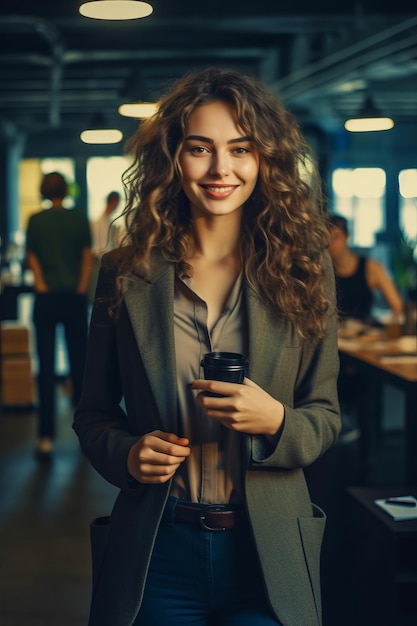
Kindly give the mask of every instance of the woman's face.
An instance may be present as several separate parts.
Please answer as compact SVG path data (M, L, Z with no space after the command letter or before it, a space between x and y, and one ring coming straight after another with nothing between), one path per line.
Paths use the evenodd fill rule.
M252 193L257 181L259 169L259 153L253 146L249 137L244 135L236 123L232 106L222 101L215 102L197 107L190 116L186 130L184 143L179 156L179 161L182 172L181 180L184 191L190 202L192 216L216 216L229 215L236 212L241 213L244 204Z
M340 228L335 226L330 229L330 234L331 242L329 248L329 252L333 260L335 260L343 253L344 253L347 247L347 234Z

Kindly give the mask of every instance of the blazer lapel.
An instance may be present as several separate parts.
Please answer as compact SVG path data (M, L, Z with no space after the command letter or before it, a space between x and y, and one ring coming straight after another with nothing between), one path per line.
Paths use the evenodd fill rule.
M286 365L286 361L289 357L288 347L294 347L299 341L290 323L274 314L271 308L260 300L257 294L251 287L247 286L247 303L249 334L249 378L274 397L279 397L281 381L284 387L286 382L282 380ZM253 435L244 438L243 457L246 463L245 470L252 458L261 459L269 455L271 451L267 445L264 437Z
M133 280L126 281L124 298L140 353L160 415L163 427L167 429L171 426L167 419L170 418L172 428L172 416L177 413L176 392L176 368L173 319L174 319L174 278L175 274L173 266L157 258L153 267L152 276L148 279L136 275Z
M280 348L294 341L290 325L284 320L273 314L269 306L263 303L251 287L247 285L247 302L249 329L249 377L271 394L274 388L274 379L280 356Z

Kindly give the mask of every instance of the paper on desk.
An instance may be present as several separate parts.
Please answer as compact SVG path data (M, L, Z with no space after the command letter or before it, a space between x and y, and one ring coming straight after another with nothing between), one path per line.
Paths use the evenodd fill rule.
M377 358L383 363L404 364L417 364L417 354L403 354L405 355L397 354L398 355L392 354L385 355L381 355Z
M367 342L356 339L352 340L341 337L338 340L338 348L347 352L354 351L371 351L386 350L388 346L387 341L377 341Z
M376 331L352 338L348 338L341 333L338 336L338 345L341 350L350 351L373 351L377 352L384 351L388 352L393 355L391 358L406 356L406 363L414 362L414 356L417 360L417 336L403 336L395 340L387 340L380 331Z
M416 506L414 507L405 506L389 504L386 499L376 499L374 502L387 513L396 521L417 519L417 501L416 497L409 495L411 496L404 496L394 497L398 501L405 500L409 501L411 500L415 502Z
M399 338L396 342L401 351L409 353L417 352L417 335L409 335L407 336L403 336Z

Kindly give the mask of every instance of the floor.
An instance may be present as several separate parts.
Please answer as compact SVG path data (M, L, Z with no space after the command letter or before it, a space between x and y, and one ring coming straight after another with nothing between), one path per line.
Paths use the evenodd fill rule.
M0 623L4 626L86 626L90 594L90 559L88 525L92 518L109 513L117 490L109 485L92 469L79 450L78 442L71 428L72 413L64 385L57 385L58 434L54 459L50 465L38 464L33 455L36 420L33 410L11 410L2 412L0 420ZM323 549L323 596L324 626L359 626L360 620L349 615L350 590L345 569L347 565L346 535L348 522L346 518L346 486L362 484L401 484L404 469L402 460L403 436L389 410L377 458L367 477L361 478L357 462L357 441L353 436L342 441L306 473L314 500L326 510L328 522ZM397 398L392 398L391 405L397 405Z
M57 387L59 414L57 443L53 463L40 465L33 456L33 444L35 440L36 417L33 411L21 411L3 412L0 418L0 567L0 623L4 626L81 626L87 624L90 589L90 561L88 524L96 516L109 513L117 489L109 485L91 468L79 449L77 440L71 428L72 412L64 387Z

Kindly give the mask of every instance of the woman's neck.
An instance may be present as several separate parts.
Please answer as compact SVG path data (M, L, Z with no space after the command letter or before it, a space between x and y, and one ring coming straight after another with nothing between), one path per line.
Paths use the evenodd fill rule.
M228 223L227 220L196 220L193 225L192 236L193 246L190 252L190 259L195 258L199 258L212 263L220 263L232 258L236 259L240 258L240 248L241 232L240 225L237 227L236 223Z
M359 257L349 249L345 249L337 258L333 259L333 262L335 273L340 276L349 276L353 274L356 270L358 263Z

